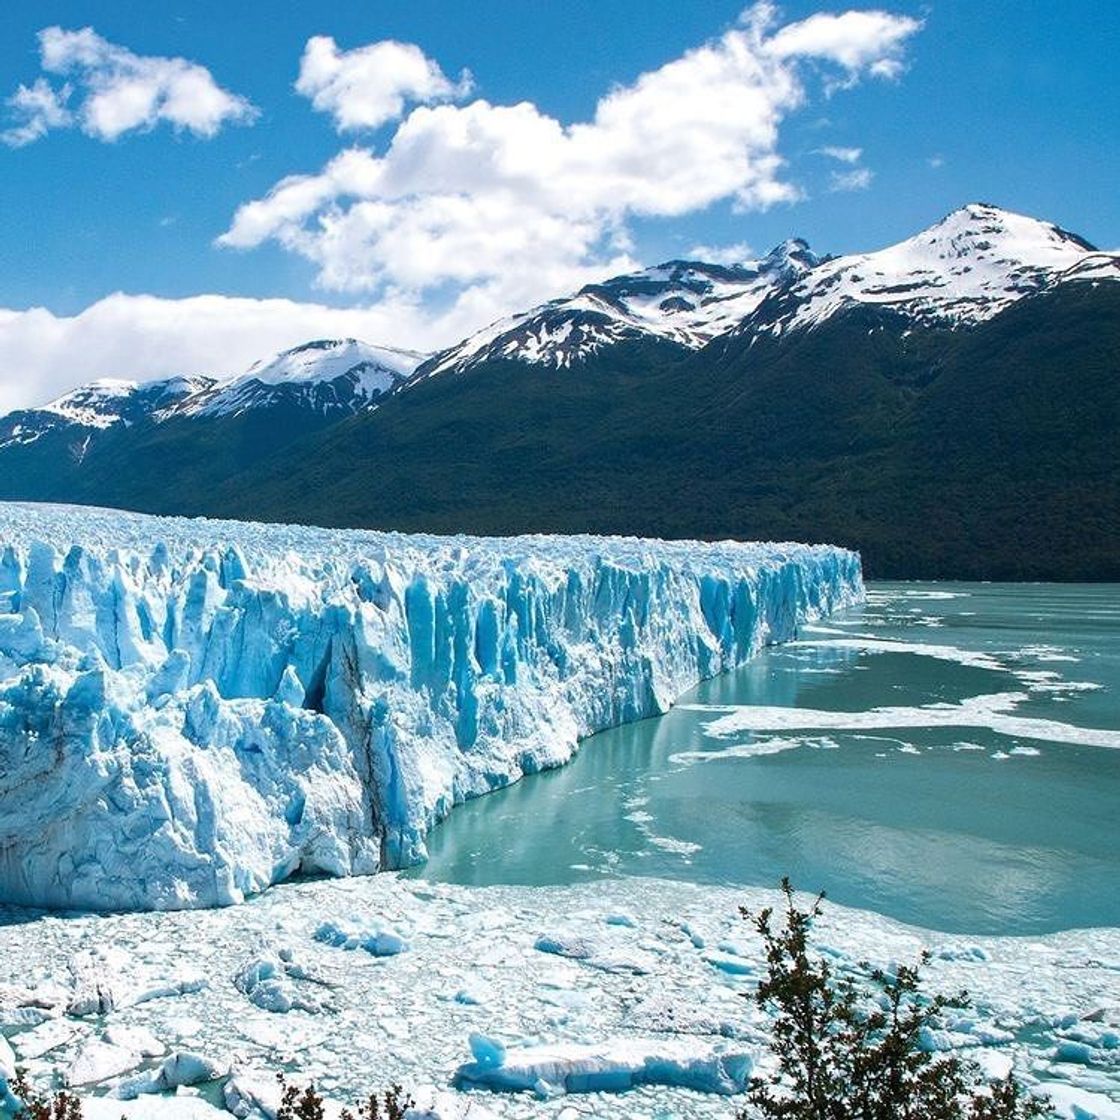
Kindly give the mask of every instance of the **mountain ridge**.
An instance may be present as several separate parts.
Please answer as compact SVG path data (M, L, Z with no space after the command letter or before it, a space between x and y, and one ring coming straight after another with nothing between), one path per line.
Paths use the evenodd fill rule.
M138 387L111 383L75 390L45 407L0 417L0 497L75 501L149 511L465 532L596 531L670 536L826 539L863 549L872 575L1120 579L1120 544L1109 542L1109 524L1120 523L1119 463L1109 441L1120 447L1120 331L1116 324L1120 259L1056 225L972 203L906 241L871 254L821 257L793 238L758 260L730 266L678 260L592 285L504 320L431 357L347 340L317 340L256 364L236 379L172 379ZM1035 513L1053 529L1025 560L1015 555L1029 476L1041 496ZM1076 412L1080 400L1097 402L1059 441L1051 437L1059 418ZM980 423L963 409L982 384L996 387L984 400ZM1042 474L1016 451L1015 442L1040 447ZM1080 556L1068 540L1078 519L1087 534ZM928 514L915 522L906 495L918 495ZM947 499L939 512L933 486L940 478ZM916 543L933 523L943 537ZM1084 464L1069 458L1082 445Z

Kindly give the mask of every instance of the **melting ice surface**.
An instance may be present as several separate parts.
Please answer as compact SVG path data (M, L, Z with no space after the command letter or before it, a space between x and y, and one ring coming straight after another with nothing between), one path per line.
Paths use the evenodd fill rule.
M1117 587L872 584L867 605L803 631L800 640L692 691L667 716L596 735L571 766L467 807L430 837L431 858L422 875L464 883L582 883L610 877L653 876L705 883L767 885L787 873L804 888L825 888L834 901L867 908L929 928L977 933L1021 933L1120 924L1120 602Z

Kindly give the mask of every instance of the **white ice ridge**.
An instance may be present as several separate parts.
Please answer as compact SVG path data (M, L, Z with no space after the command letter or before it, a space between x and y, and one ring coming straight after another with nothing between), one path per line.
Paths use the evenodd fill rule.
M696 681L745 662L764 644L794 638L799 624L863 597L858 554L821 545L672 542L590 537L446 538L150 517L107 510L0 503L0 901L89 909L184 908L232 904L300 871L350 876L422 861L425 834L454 804L570 758L582 736L661 712Z

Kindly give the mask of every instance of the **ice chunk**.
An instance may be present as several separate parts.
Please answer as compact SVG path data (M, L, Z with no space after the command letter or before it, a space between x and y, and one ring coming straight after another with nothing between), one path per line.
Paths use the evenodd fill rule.
M504 1051L496 1065L493 1060L497 1052L484 1045L479 1048L488 1062L479 1061L475 1040L481 1036L472 1036L471 1044L477 1060L458 1069L455 1080L460 1087L476 1087L499 1091L533 1091L539 1094L624 1091L642 1085L666 1085L719 1094L732 1094L744 1090L754 1064L747 1051L693 1039L616 1039L596 1045L565 1043L520 1048Z
M713 967L728 974L741 976L754 974L757 970L756 966L741 956L725 952L710 951L704 954L703 959Z
M577 960L587 960L593 957L597 951L597 947L591 942L579 935L565 931L560 931L553 934L543 934L534 942L534 947L541 952Z
M274 1075L238 1073L230 1077L224 1084L222 1091L226 1111L241 1120L254 1116L275 1117L281 1103L281 1087Z
M19 1056L25 1061L39 1058L70 1041L78 1033L76 1026L57 1020L50 1020L37 1027L16 1036L14 1044Z
M296 961L291 949L282 949L277 953L266 953L252 959L240 968L234 979L235 986L249 998L252 1003L266 1011L282 1013L298 1010L314 1014L331 1008L325 1001L300 990L296 981L309 980L322 984Z
M349 924L329 921L322 924L315 932L315 939L330 946L347 950L362 949L374 956L393 956L408 950L408 943L397 931L388 926L359 924Z
M575 960L597 969L610 972L627 972L642 975L652 970L652 962L647 955L632 951L617 952L601 946L598 942L568 931L559 931L552 934L544 934L537 938L534 946L538 951Z
M113 1093L122 1099L127 1100L143 1095L163 1093L181 1087L198 1085L217 1080L228 1075L230 1071L229 1065L190 1051L178 1051L165 1059L153 1075L137 1077L121 1083Z
M228 1074L229 1066L193 1052L179 1051L169 1057L161 1064L157 1079L163 1089L194 1085L215 1080Z
M1120 1120L1120 1104L1104 1095L1063 1083L1055 1082L1042 1082L1038 1087L1038 1091L1049 1098L1057 1116L1065 1120Z
M79 1086L102 1082L135 1068L144 1059L138 1051L105 1041L95 1040L88 1043L81 1049L64 1074L66 1085Z
M469 1044L475 1064L481 1069L496 1069L504 1064L507 1052L505 1045L495 1038L479 1033L472 1033L469 1038Z
M618 912L607 915L604 920L608 925L632 928L637 928L638 924L637 919L631 914L627 912Z
M168 1048L149 1030L141 1026L127 1026L113 1025L106 1029L103 1036L106 1042L134 1051L146 1058L162 1056Z
M66 1014L77 1017L104 1015L113 1010L116 1003L116 998L112 989L108 985L98 984L92 984L76 991L66 1008Z

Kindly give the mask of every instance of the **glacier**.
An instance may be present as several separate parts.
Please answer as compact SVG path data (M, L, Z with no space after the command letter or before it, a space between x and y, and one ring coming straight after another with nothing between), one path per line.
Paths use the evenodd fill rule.
M231 905L295 874L358 875L415 864L425 858L425 835L455 804L571 758L581 739L607 727L657 714L697 681L742 664L766 644L794 637L800 624L863 598L859 554L832 546L679 542L583 537L438 537L156 517L92 508L0 503L0 902L88 910L161 910Z

